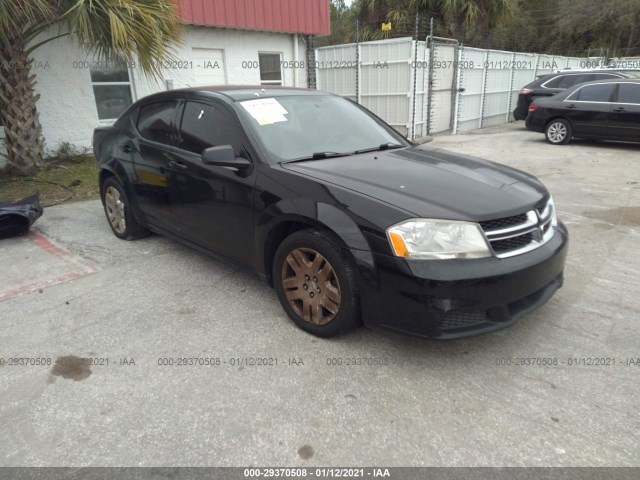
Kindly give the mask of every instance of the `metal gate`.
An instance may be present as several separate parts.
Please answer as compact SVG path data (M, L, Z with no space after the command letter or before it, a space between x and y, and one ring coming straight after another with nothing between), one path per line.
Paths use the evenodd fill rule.
M401 133L411 139L449 131L456 133L506 123L512 120L519 90L538 76L565 68L580 66L582 59L575 58L490 50L459 46L455 40L428 36L428 42L416 41L410 37L325 47L315 49L315 70L318 88L347 97L361 104L379 116Z
M359 57L358 102L363 106L382 118L403 135L408 136L412 133L413 103L412 92L416 91L413 84L414 78L412 69L407 67L413 60L415 56L415 43L410 37L392 40L368 42L359 44Z
M435 41L428 50L429 54L429 90L427 102L428 121L426 135L450 131L454 112L455 100L455 94L457 90L457 57L458 45L456 41L443 42Z

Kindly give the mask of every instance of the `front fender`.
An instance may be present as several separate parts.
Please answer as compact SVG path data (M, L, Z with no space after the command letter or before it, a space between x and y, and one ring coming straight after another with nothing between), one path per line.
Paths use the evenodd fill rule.
M374 260L370 246L356 222L346 213L335 206L325 203L303 198L284 199L271 205L259 215L256 227L256 268L259 274L270 281L271 248L278 248L271 240L282 225L294 223L305 224L319 229L331 231L344 245L351 254L361 275L373 280L376 276Z

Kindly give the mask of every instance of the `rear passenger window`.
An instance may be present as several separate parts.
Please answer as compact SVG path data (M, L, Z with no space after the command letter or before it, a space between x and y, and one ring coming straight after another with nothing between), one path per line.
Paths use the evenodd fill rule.
M560 83L565 77L561 76L559 76L545 82L544 83L544 87L549 88L559 88L558 86Z
M640 104L640 84L625 83L621 83L619 86L617 102L619 103L636 104Z
M561 84L561 88L569 88L576 85L592 80L591 75L581 74L583 75L571 75L566 77Z
M578 90L577 95L572 95L571 99L574 100L586 102L611 102L611 98L615 88L615 83L589 85Z
M591 81L604 80L616 78L620 78L619 77L618 75L609 74L595 73L596 74L592 74L588 75L588 79L584 81Z
M566 89L578 84L585 82L590 80L590 75L580 74L572 74L570 75L564 75L557 77L544 85L548 88L553 88Z
M137 128L143 138L168 145L171 145L171 127L174 117L176 102L174 101L153 103L142 107L138 117Z

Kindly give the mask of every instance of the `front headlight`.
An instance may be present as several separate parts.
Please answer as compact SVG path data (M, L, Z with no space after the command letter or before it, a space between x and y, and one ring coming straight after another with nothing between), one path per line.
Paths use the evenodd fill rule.
M478 224L469 222L428 219L412 219L388 228L387 233L392 249L396 256L411 259L463 259L488 257L492 255L484 235Z

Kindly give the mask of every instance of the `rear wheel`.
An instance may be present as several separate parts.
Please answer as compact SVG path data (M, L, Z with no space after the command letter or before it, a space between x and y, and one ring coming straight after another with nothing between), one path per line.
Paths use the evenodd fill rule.
M129 202L123 188L114 177L109 177L102 183L101 192L102 201L108 222L114 234L119 238L129 240L136 239L148 235L149 231L137 221L131 210Z
M361 322L354 262L343 248L330 234L316 230L304 230L295 233L285 239L278 248L275 255L272 272L275 288L279 299L284 309L297 326L308 332L321 337L330 337L345 333L358 326Z
M551 121L546 128L545 135L548 142L555 145L563 145L569 143L572 137L572 129L570 123L566 120L559 118Z

